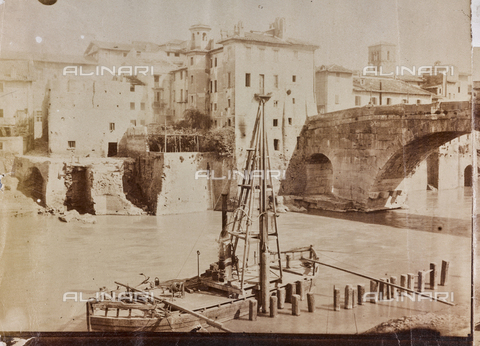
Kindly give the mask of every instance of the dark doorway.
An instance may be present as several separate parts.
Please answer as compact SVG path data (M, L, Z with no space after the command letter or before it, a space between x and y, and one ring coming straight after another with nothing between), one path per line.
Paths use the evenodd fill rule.
M323 194L331 194L333 185L333 167L331 161L325 155L318 153L313 155L307 160L306 171L307 179L307 183L305 189L304 194L308 195Z
M24 181L20 183L18 189L23 192L27 196L32 198L39 204L45 207L45 181L42 175L37 167L31 167L29 175Z
M108 145L108 157L113 157L117 155L117 143L115 142L109 142Z
M473 170L472 165L469 165L465 168L464 173L464 185L465 187L469 187L473 186Z
M81 214L87 213L94 214L94 206L91 194L91 188L90 173L88 167L77 166L73 166L70 171L70 175L66 180L67 190L65 204L68 210L76 209Z

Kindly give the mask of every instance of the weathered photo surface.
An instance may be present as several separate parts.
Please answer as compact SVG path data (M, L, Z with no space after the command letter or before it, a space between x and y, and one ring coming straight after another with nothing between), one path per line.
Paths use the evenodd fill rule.
M480 80L472 69L471 10L470 1L351 1L258 1L0 0L0 344L16 332L226 332L243 333L375 335L406 337L469 337L472 332L472 232L472 209L477 177L477 126L472 117Z

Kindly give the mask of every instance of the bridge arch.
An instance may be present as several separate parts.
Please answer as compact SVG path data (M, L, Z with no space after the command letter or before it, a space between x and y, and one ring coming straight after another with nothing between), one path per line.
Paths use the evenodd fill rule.
M319 194L331 194L333 187L333 166L331 161L328 157L321 153L316 153L309 156L306 161L306 184L304 194L314 195Z
M436 149L442 145L466 133L463 132L455 132L437 132L416 138L404 146L397 146L394 152L389 155L385 163L377 173L373 184L370 190L370 195L380 192L390 192L395 190L404 179L414 173L416 167L432 153Z

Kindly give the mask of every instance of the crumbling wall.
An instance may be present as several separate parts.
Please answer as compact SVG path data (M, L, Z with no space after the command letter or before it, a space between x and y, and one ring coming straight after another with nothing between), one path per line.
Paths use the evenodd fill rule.
M118 215L138 215L143 214L143 210L132 204L127 198L124 192L123 175L124 177L124 162L120 160L110 160L108 161L95 163L90 166L91 196L94 204L95 214L100 215L111 214Z

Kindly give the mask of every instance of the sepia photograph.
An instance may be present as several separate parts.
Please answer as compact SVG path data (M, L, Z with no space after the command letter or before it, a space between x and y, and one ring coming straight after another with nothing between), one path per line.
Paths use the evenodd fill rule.
M152 342L206 341L223 344L298 343L301 337L311 343L414 344L428 341L449 345L468 345L480 343L480 314L475 287L480 286L476 228L480 135L480 0L364 0L196 0L0 0L0 346L78 343L85 344L142 340Z

